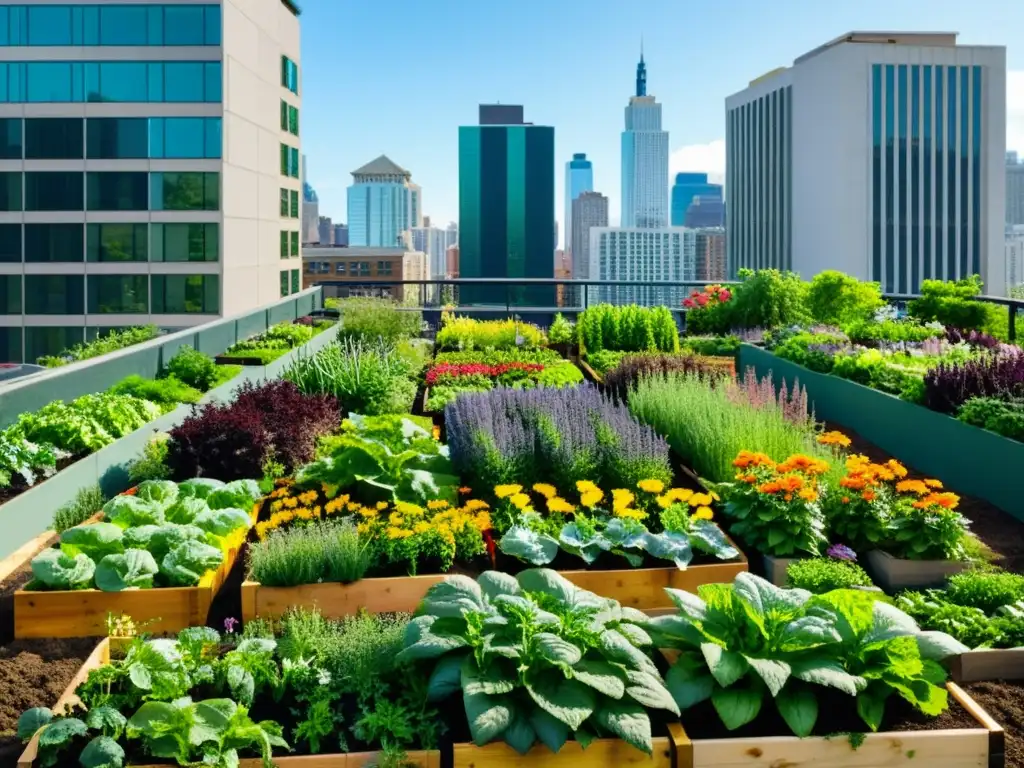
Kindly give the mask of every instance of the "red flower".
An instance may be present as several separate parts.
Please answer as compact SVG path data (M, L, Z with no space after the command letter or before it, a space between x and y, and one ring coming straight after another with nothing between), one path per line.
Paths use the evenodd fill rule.
M695 307L695 303L692 298L687 298L682 301L682 306L686 308L691 308Z
M442 363L434 365L427 373L425 377L427 385L435 385L440 377L452 378L479 375L489 378L496 378L511 370L523 370L529 373L537 373L544 369L543 364L530 364L514 362L495 365L490 365L479 363L468 363L462 364Z
M700 307L704 307L708 303L709 299L706 294L699 294L695 299L697 303Z
M728 301L731 297L731 293L726 289L722 289L718 294L718 299L720 302L724 302Z
M482 532L488 554L491 561L492 568L496 570L496 545L490 529Z

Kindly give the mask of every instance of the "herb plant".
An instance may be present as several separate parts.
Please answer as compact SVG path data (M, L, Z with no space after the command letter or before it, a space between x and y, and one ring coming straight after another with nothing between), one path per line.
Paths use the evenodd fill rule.
M787 567L787 587L804 589L813 594L821 594L837 589L846 589L856 587L872 587L873 583L865 571L857 563L829 558L808 558L795 560Z

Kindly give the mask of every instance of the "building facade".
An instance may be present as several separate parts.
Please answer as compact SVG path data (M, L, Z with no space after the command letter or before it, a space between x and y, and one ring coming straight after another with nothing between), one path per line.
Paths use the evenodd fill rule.
M722 199L723 190L721 185L709 183L707 173L693 173L685 172L676 174L674 183L671 190L671 226L692 226L685 223L687 212L690 206L698 197Z
M683 226L690 228L713 228L724 227L726 222L726 210L724 200L720 197L714 197L696 196L688 207L685 214Z
M459 127L459 271L462 278L552 278L555 194L554 127L524 124L492 124ZM539 306L552 306L555 293L547 287L519 287L512 290L511 301ZM463 287L461 299L464 303L505 303L506 288Z
M349 246L348 229L346 224L336 224L334 227L334 246L345 247Z
M1011 291L1024 285L1024 225L1014 225L1007 228L1004 245L1007 287L1006 295L1011 295Z
M861 279L881 282L884 292L915 293L924 279L956 279L979 273L989 293L1002 294L1005 280L1002 246L1005 220L1006 48L956 45L956 34L849 33L797 59L792 67L772 72L726 100L727 146L726 206L729 269L772 267L795 270L808 279L824 269L836 269Z
M426 255L421 252L409 251L404 248L315 246L303 249L303 286L306 288L322 284L325 297L346 298L360 296L391 298L404 303L415 303L419 301L420 291L419 286L384 285L373 285L371 281L375 278L386 281L417 280L427 279Z
M427 257L429 277L439 279L444 277L446 269L447 231L431 226L415 227L411 231L411 241L413 250L425 253ZM430 217L425 217L428 224Z
M319 226L319 210L318 195L309 181L306 156L302 154L301 162L302 196L301 219L301 226L300 230L302 245L320 243Z
M566 162L565 187L565 212L563 222L565 245L563 250L571 250L573 234L572 223L572 203L581 193L593 190L593 171L591 161L587 160L585 153L574 153L572 160ZM555 247L558 248L557 237Z
M727 280L726 245L726 235L724 227L696 229L695 242L695 279L712 283Z
M355 247L395 248L401 246L403 235L411 229L420 213L417 207L419 199L418 188L411 183L411 173L393 162L384 154L352 173L354 183L347 188L347 209L350 246Z
M621 171L622 194L621 199L621 225L626 228L661 228L669 225L668 190L669 139L668 132L662 130L662 109L653 96L648 96L646 90L646 68L642 54L637 69L636 92L625 109L625 128L621 137L622 166Z
M1024 160L1019 159L1017 152L1008 152L1006 166L1006 223L1011 226L1024 225Z
M152 323L168 329L185 327L266 304L300 288L299 249L300 195L299 162L299 24L294 5L271 0L170 4L141 1L128 5L94 1L59 4L31 2L0 5L0 255L0 361L34 361L116 328Z
M659 229L639 228L595 227L590 230L590 279L603 280L666 282L696 280L696 232L685 228L665 227ZM688 293L685 287L629 286L597 286L588 288L588 302L607 302L617 304L635 303L647 306L665 305L677 308Z
M330 217L320 216L318 224L318 241L320 245L331 246L335 245L334 236L334 226Z
M573 231L571 237L571 260L574 279L590 279L590 231L596 227L609 227L608 198L597 192L590 191L582 194L573 201Z

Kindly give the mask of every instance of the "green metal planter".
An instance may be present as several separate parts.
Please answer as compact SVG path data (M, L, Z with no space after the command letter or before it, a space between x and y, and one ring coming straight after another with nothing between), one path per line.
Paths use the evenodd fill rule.
M771 375L776 384L783 382L791 389L796 380L805 387L816 418L844 426L921 473L937 478L953 490L987 501L1024 521L1024 444L966 424L948 416L839 377L814 372L753 346L745 344L739 349L737 369L740 376L747 367L753 367L759 377Z

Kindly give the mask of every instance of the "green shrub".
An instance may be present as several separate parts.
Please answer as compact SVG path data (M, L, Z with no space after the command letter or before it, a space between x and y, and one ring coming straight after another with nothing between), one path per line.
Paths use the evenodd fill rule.
M162 379L147 379L137 375L131 375L111 387L109 391L113 394L131 395L157 404L165 411L170 411L180 403L197 403L203 395L199 390L187 385L172 375Z
M262 335L264 339L274 341L283 341L291 348L299 346L309 341L313 336L313 327L289 322L283 322L272 326Z
M581 350L589 354L606 350L628 352L677 352L679 348L679 334L674 317L666 307L643 307L635 305L618 306L607 304L601 304L587 309L580 315L577 327L577 334Z
M1000 570L979 570L966 571L951 577L946 590L946 599L953 603L980 609L987 614L993 614L1001 607L1014 604L1024 598L1024 575Z
M44 356L37 359L37 364L49 367L59 367L70 363L93 358L156 338L160 333L158 328L154 325L131 327L120 330L114 330L86 344L78 344L61 352L55 356Z
M535 325L511 319L503 320L479 320L465 316L458 316L445 313L442 316L442 327L438 330L435 341L435 347L439 350L511 350L519 348L534 349L542 346L547 342L544 332Z
M1015 440L1024 441L1024 399L1004 399L985 397L970 399L961 406L956 418L961 421L996 433Z
M369 550L361 541L354 525L347 521L330 521L306 524L273 531L263 540L250 544L248 551L248 578L265 586L286 587L323 582L351 583L363 577L369 565Z
M570 344L575 340L576 332L576 328L575 324L565 319L561 313L557 313L554 318L548 330L548 340L550 344Z
M907 308L910 315L924 322L934 321L960 329L984 331L1005 340L1008 333L1008 316L1004 308L974 300L982 292L983 284L979 276L974 276L955 281L926 280L921 283L920 298L909 301Z
M394 343L404 339L418 336L422 325L422 315L419 311L403 310L398 303L390 300L371 298L349 298L338 300L332 308L337 308L341 315L339 336L343 338L372 342L378 339Z
M741 340L736 335L724 336L694 336L686 335L680 341L682 351L688 350L698 355L707 356L718 356L731 357L735 355L741 344Z
M158 433L148 441L140 457L130 462L127 469L129 478L132 483L137 484L149 480L165 480L170 479L172 473L166 462L169 449L169 435L165 433Z
M775 328L805 323L811 319L806 305L807 285L794 273L770 269L755 271L741 269L739 273L740 283L732 287L733 298L724 305L729 309L730 328Z
M216 362L209 356L192 348L188 345L183 345L166 365L165 376L174 377L189 386L202 392L206 392L215 386L218 381L218 374Z
M54 515L53 529L58 533L62 533L67 529L77 526L100 511L107 500L98 484L79 489L74 498L57 509Z
M835 270L826 270L814 276L807 291L807 309L817 322L832 325L841 325L852 322L871 319L875 310L884 304L879 283L873 282L863 282L854 277Z
M627 352L607 350L601 350L586 354L586 362L594 371L601 375L617 367L623 358L627 356Z
M824 557L797 559L787 567L787 587L805 589L815 594L821 594L836 589L844 589L860 586L873 586L871 579L860 566L852 562Z

